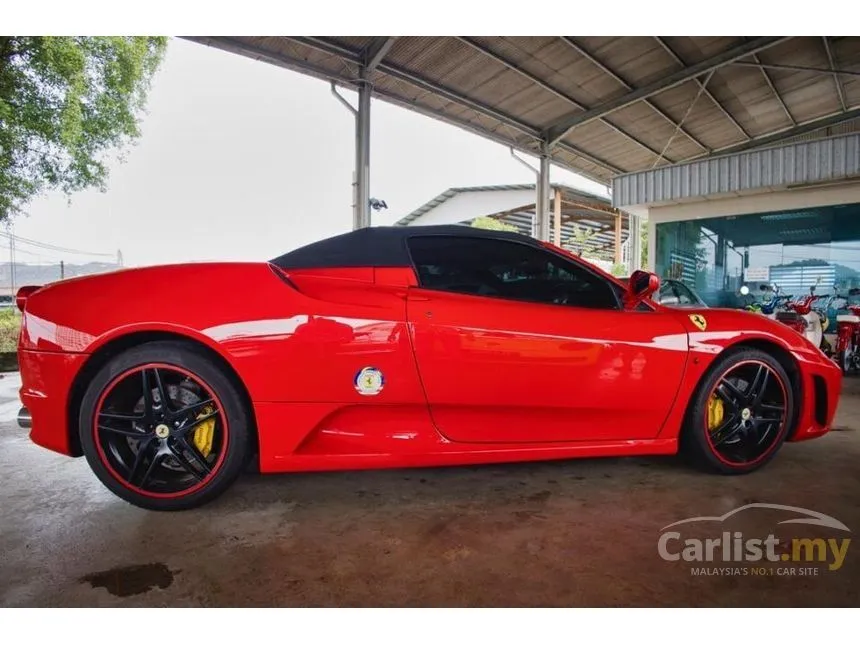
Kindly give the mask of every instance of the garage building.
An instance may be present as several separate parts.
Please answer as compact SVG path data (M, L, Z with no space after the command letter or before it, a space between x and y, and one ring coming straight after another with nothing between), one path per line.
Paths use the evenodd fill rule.
M711 305L736 306L740 289L745 284L752 290L774 283L787 294L801 296L814 288L816 294L846 293L860 284L860 135L855 133L809 141L803 141L616 177L613 182L614 204L648 219L648 267L663 277L677 278L695 287Z

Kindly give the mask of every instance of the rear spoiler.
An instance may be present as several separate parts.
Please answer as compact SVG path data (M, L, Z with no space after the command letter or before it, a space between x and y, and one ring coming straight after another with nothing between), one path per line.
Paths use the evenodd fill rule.
M28 297L41 288L41 286L27 285L29 286L21 286L16 293L16 304L19 310L23 313Z

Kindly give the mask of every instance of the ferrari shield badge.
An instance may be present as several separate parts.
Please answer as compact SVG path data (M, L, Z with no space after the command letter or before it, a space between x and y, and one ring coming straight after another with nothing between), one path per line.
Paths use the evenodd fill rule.
M707 322L704 316L700 314L689 314L690 321L700 330L704 332L707 326Z
M359 371L354 380L354 386L357 392L364 396L371 396L379 394L382 390L384 385L384 378L382 373L379 369L372 367L365 367Z

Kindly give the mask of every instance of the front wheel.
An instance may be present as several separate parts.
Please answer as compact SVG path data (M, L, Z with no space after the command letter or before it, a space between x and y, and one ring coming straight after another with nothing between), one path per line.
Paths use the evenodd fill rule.
M134 347L116 356L100 369L91 382L83 398L79 421L81 444L88 463L101 482L119 497L135 505L152 510L181 510L201 505L220 495L235 479L244 467L249 451L248 413L236 385L212 359L192 345L171 341L157 341Z
M854 348L850 346L845 349L838 352L837 357L838 364L841 368L844 375L848 375L853 370L854 364Z
M729 351L717 359L698 386L688 411L681 437L682 452L699 467L725 474L741 474L751 472L762 466L774 456L786 438L794 409L794 396L788 376L784 368L772 355L757 349L744 348Z

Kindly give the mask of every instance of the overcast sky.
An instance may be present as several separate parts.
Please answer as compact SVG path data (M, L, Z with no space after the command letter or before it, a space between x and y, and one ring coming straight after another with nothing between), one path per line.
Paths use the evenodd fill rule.
M107 192L89 191L72 195L71 205L62 194L38 198L14 224L15 235L56 245L95 252L114 253L121 248L127 266L183 261L268 259L304 243L348 230L351 225L351 185L354 155L353 116L331 95L328 83L188 41L173 39L153 84L139 142L127 151L126 162L113 165ZM534 182L534 174L510 157L508 149L452 126L375 100L372 107L371 195L386 201L390 209L374 214L374 223L391 223L452 186ZM98 259L37 250L19 242L18 262ZM556 168L551 178L588 190L601 190L597 184Z

